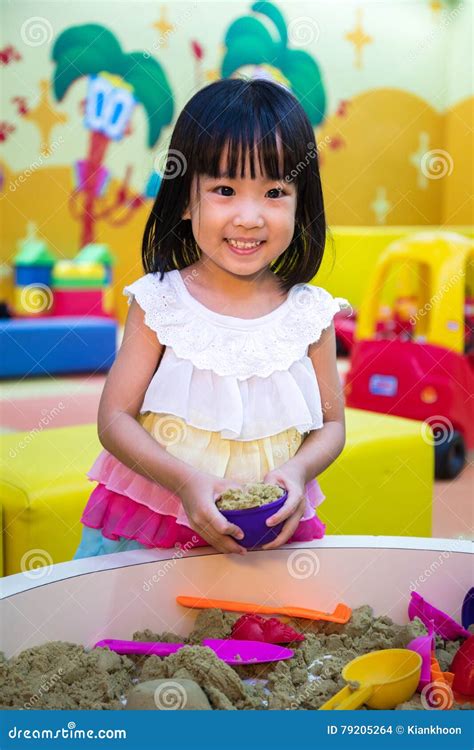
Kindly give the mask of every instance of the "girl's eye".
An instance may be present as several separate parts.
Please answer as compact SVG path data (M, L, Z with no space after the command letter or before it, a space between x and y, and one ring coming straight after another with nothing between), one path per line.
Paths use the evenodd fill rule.
M220 193L218 194L223 195L226 197L230 197L231 193L233 193L234 192L232 188L228 186L218 186L218 187L214 189L217 191L231 191L229 192Z
M284 191L280 188L274 188L270 190L269 190L267 194L270 198L278 198L283 196L284 195Z

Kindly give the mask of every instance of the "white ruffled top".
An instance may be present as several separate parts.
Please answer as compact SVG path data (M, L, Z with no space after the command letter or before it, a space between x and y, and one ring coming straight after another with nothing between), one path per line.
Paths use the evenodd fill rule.
M330 325L335 314L348 305L346 300L332 297L325 289L308 284L296 284L281 305L267 315L252 319L235 318L212 311L192 296L178 270L165 272L162 282L159 273L149 273L123 289L130 305L134 298L145 313L145 324L156 333L160 343L166 347L159 366L148 387L140 412L174 414L193 427L220 433L222 438L241 441L258 440L294 427L302 434L323 426L321 399L316 375L308 351L309 345L319 340L323 330Z

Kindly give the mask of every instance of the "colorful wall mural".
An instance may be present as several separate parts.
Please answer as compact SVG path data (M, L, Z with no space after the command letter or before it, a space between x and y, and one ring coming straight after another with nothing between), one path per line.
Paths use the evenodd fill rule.
M319 149L329 225L334 225L467 225L473 220L473 181L472 76L468 73L471 51L472 3L465 0L372 1L268 2L120 2L73 3L20 1L2 5L0 56L2 111L0 126L0 201L2 240L0 261L9 262L32 223L39 238L47 241L58 257L71 258L87 243L100 242L109 246L117 258L116 283L119 287L140 274L140 236L159 184L172 126L182 106L194 92L211 81L234 75L266 76L289 87L301 101L313 125ZM126 303L123 299L118 310L123 318Z

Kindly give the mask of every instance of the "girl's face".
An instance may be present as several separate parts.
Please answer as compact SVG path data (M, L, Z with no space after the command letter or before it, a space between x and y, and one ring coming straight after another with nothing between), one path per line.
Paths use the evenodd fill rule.
M234 180L227 177L213 178L206 175L199 175L199 195L195 176L191 189L190 203L182 219L190 219L195 240L203 255L221 268L236 275L247 276L257 273L278 258L288 247L294 235L296 206L296 186L292 183L269 179L259 171L259 164L256 158L256 179L251 179L249 159L247 154L245 177L240 179L240 171Z

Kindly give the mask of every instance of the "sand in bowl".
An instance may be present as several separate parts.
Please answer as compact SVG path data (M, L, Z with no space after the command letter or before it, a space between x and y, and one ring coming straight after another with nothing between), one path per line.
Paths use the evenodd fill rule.
M306 635L306 641L291 645L296 655L290 660L277 663L232 667L224 663L210 649L197 645L205 638L228 638L239 615L218 610L199 611L193 630L187 639L172 633L155 633L148 629L134 633L133 640L171 642L185 641L189 646L164 659L154 656L120 656L105 649L85 650L82 646L63 642L52 642L28 649L9 660L0 662L0 707L25 709L122 709L126 707L127 696L136 684L154 680L191 680L201 687L214 710L251 709L316 709L346 684L341 676L342 667L357 656L379 649L404 647L413 638L426 632L424 625L417 618L407 625L397 625L387 616L374 617L370 607L365 605L354 610L350 621L344 625L297 619L287 620L293 627ZM448 670L453 657L463 640L449 641L436 637L436 655L442 670ZM397 709L424 709L420 694L416 693L409 702L399 705ZM454 704L453 708L474 708L472 703Z
M280 486L262 483L247 483L238 488L232 488L227 490L220 496L216 502L218 509L227 511L234 510L240 510L259 507L273 502L284 495L284 491Z

